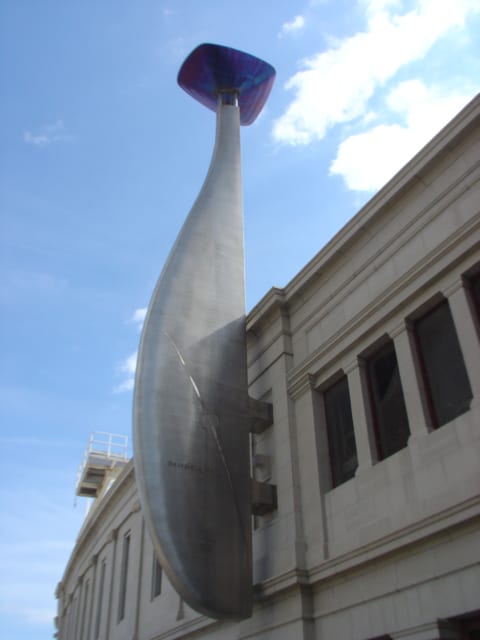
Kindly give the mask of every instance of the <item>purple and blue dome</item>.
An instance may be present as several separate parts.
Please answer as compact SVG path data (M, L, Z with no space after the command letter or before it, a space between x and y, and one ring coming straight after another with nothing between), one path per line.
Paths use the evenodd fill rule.
M276 74L275 69L268 63L254 56L232 48L211 44L202 44L192 51L183 64L178 75L178 83L188 94L213 111L217 110L219 93L238 93L238 103L240 110L240 124L249 125L254 121L261 111L270 93Z

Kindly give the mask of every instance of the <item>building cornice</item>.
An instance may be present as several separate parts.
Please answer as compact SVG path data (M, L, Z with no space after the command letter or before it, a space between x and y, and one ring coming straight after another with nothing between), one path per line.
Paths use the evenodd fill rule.
M273 317L284 314L286 310L285 290L277 287L272 287L267 293L248 314L247 319L247 332L251 332L256 333L261 325Z
M262 317L266 315L281 302L288 307L292 299L301 294L304 289L344 253L350 244L363 233L368 233L368 229L376 218L389 209L410 189L416 184L424 184L424 175L437 163L441 160L446 152L468 136L472 129L478 126L480 119L480 93L390 180L299 272L283 289L272 288L259 302L247 316L247 328L252 327L262 322Z
M345 323L319 347L310 353L299 366L290 370L288 375L289 393L295 398L301 396L309 387L311 383L310 376L318 374L316 362L335 352L337 356L341 354L341 345L348 336L348 349L351 349L356 339L361 339L360 330L374 330L376 323L372 320L378 317L378 322L385 323L386 318L394 314L398 308L404 308L411 296L417 294L420 280L425 288L428 284L428 274L433 265L438 265L446 254L458 260L479 248L478 233L480 229L480 217L473 218L428 253L402 276L396 279L387 290L381 292ZM320 317L317 309L300 324L295 327L296 332L303 327L306 332L320 321L323 316L329 312L331 303L338 304L340 296L348 295L350 289L345 283L323 303L323 313ZM392 258L394 247L390 244L381 253L366 261L361 270L357 272L355 286L360 287L363 281L370 276L373 271ZM470 188L470 184L462 179L445 193L447 201L433 209L431 215L427 216L422 227L426 226L439 210L444 210L450 201L458 196L457 187L465 191ZM480 161L469 173L467 177L476 180L480 179ZM421 228L412 228L404 236L405 240L419 232ZM463 247L460 255L456 256L456 247ZM435 278L441 277L441 270L436 270Z
M79 556L81 559L84 548L96 533L99 526L105 527L106 516L111 512L115 516L114 510L122 494L124 494L135 484L133 459L131 459L123 469L108 491L98 499L92 506L80 530L74 547L70 556L61 581L65 585L68 581L68 577ZM132 508L131 512L135 512L139 500L132 501ZM93 554L93 559L89 566L94 564L99 554ZM118 525L110 528L110 535L118 529ZM107 542L108 535L105 540L105 545Z

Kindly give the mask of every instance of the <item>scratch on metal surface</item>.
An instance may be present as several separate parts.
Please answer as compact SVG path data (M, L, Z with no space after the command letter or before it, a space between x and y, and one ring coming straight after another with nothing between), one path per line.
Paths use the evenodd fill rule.
M228 481L232 494L243 538L246 545L248 547L247 535L242 525L241 511L238 502L231 475L213 419L214 415L208 412L197 385L189 371L185 360L181 352L172 337L164 330L162 332L169 341L176 353L181 364L200 403L204 418L208 426L208 428L214 440L227 476Z

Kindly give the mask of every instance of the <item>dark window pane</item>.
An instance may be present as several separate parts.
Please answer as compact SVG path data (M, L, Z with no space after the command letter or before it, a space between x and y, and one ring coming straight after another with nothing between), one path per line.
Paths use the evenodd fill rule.
M84 594L83 599L83 604L81 621L80 634L79 636L80 640L83 640L86 621L88 602L89 586L89 582L87 579L85 586Z
M410 433L396 356L393 343L389 342L368 360L367 369L372 402L372 409L377 438L380 459L390 456L406 446Z
M95 638L98 639L99 637L102 612L102 608L104 588L105 580L106 566L106 562L107 561L103 560L101 565L100 584L99 583L98 598L97 611L95 627Z
M331 464L333 486L339 485L354 476L355 471L358 465L349 392L347 379L345 375L341 380L324 392L324 397L327 427Z
M476 311L478 320L480 321L480 272L470 279L470 285L471 293L474 304Z
M153 554L152 571L151 594L152 601L156 597L161 594L162 574L162 569L160 564L157 558L155 553Z
M119 596L118 617L118 621L124 620L125 612L127 584L129 555L130 541L130 534L126 534L123 539L122 562L121 566L120 587Z
M434 426L439 427L465 412L469 409L472 394L455 328L448 303L445 301L415 323L415 331L427 390L429 397Z

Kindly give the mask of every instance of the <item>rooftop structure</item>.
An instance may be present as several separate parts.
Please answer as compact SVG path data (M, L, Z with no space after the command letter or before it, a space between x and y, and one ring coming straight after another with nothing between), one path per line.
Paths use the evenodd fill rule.
M104 432L92 432L77 475L76 496L97 498L111 477L113 472L117 473L128 463L128 436Z

